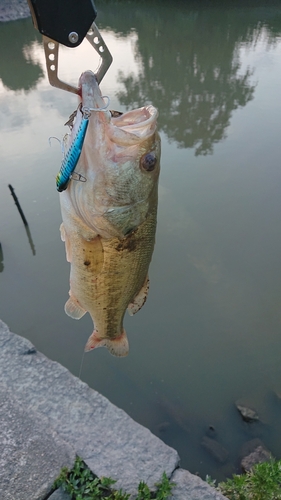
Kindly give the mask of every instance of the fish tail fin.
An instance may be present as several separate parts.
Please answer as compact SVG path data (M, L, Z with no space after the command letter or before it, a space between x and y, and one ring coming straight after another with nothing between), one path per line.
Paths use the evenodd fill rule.
M129 351L129 346L127 337L125 329L124 329L119 337L113 339L105 338L99 338L98 333L95 329L92 334L89 338L86 344L85 349L86 352L98 347L106 347L112 355L120 357L127 356Z

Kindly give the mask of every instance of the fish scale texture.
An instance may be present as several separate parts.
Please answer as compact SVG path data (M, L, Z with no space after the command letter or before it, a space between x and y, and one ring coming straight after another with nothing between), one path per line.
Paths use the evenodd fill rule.
M151 489L160 481L164 470L170 478L175 470L174 478L179 477L179 483L170 500L223 500L223 496L218 494L202 480L192 474L184 475L181 470L175 471L178 465L179 459L177 452L165 444L148 430L134 421L122 410L113 405L107 399L74 376L64 367L39 353L29 341L9 331L7 325L0 321L0 384L8 387L16 404L22 407L27 414L38 416L38 420L42 419L45 428L56 433L61 441L67 443L82 457L93 472L98 476L109 476L117 480L116 487L132 494L132 499L136 497L137 487L140 481L145 481ZM7 465L3 463L4 477L9 474ZM42 497L28 496L29 500L38 500ZM40 461L40 456L34 456L34 460ZM60 493L56 492L54 499L59 497ZM199 497L200 489L205 496ZM12 500L23 500L20 496ZM183 491L192 492L191 496ZM33 432L31 427L29 433Z

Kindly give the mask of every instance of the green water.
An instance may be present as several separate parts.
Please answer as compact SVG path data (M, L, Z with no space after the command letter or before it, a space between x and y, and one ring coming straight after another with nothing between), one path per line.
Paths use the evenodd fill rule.
M281 457L281 404L274 393L281 390L281 285L280 266L281 244L281 96L281 8L279 2L214 3L164 2L97 2L97 23L115 60L102 83L103 94L111 96L111 109L123 110L151 103L159 109L159 128L162 139L162 169L160 178L157 241L150 270L151 288L146 306L133 318L126 316L125 324L130 344L130 355L124 359L115 359L103 348L85 355L81 378L180 452L182 466L205 477L207 473L220 480L238 470L242 444L259 436L277 458ZM68 297L69 268L59 233L61 218L55 179L61 160L60 146L53 140L51 148L47 140L51 136L62 137L66 131L63 125L76 106L76 97L49 86L46 74L41 39L28 19L0 25L1 54L0 59L0 240L2 247L0 254L0 317L13 331L30 339L37 348L78 375L84 346L92 330L92 322L88 314L77 323L65 315L63 307ZM86 40L78 50L60 49L60 77L75 84L82 70L97 68L98 59ZM216 429L216 439L230 452L226 464L217 463L200 444L210 424ZM243 423L233 404L239 398L256 408L263 422L253 426ZM29 224L30 234L26 232L7 185L13 185Z

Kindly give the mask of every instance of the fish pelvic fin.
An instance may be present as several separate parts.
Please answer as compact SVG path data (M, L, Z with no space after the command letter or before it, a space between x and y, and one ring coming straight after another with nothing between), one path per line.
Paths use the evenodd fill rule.
M85 352L91 351L92 349L100 347L106 347L112 355L119 357L123 357L128 355L129 350L129 346L127 337L125 329L124 329L119 337L113 339L107 338L103 338L101 339L98 335L98 333L95 329L92 334L89 338L86 344L85 348Z
M134 297L133 301L129 304L127 309L130 316L132 316L141 309L144 304L146 301L149 289L149 279L148 274L145 279L144 283L137 295Z
M80 319L85 315L87 311L81 307L81 306L77 300L72 294L66 303L64 309L66 314L72 318L78 320Z

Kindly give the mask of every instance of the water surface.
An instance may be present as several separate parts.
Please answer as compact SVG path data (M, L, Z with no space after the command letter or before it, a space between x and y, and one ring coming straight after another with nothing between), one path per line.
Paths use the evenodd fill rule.
M207 473L220 480L238 470L242 444L259 436L277 458L281 458L281 404L275 393L281 390L281 291L280 268L281 243L280 92L281 70L281 9L277 3L259 2L226 5L214 4L147 2L120 2L101 2L97 23L115 60L102 83L102 92L111 97L111 108L122 111L152 102L159 110L159 128L162 139L162 167L159 190L159 211L156 246L150 270L151 288L146 306L134 317L124 319L130 345L130 355L124 359L113 358L104 348L85 355L81 378L179 451L182 466L205 477ZM68 297L69 268L59 233L61 218L55 179L62 158L57 142L47 143L50 136L62 137L66 131L63 125L76 106L76 97L49 86L46 74L41 38L28 20L0 24L0 39L7 50L1 52L0 81L0 217L2 256L0 283L0 316L13 331L30 339L37 348L78 375L84 346L92 330L92 323L88 314L77 323L64 314L64 304ZM73 50L60 49L60 77L75 84L83 70L96 68L98 59L86 40L80 48ZM216 429L216 438L230 453L226 464L217 463L200 444L210 425ZM243 423L233 404L239 398L258 409L263 423L252 426ZM8 183L14 187L29 224L30 231L27 235L8 188Z

